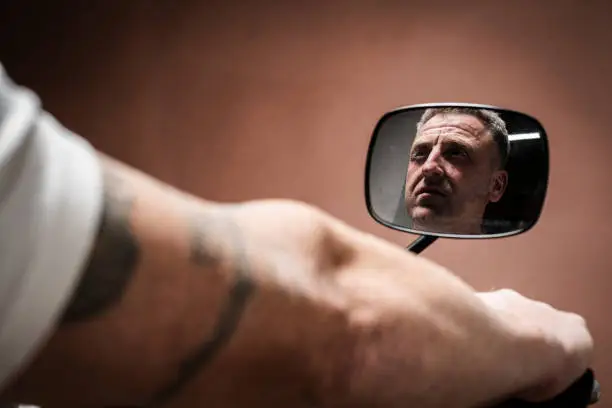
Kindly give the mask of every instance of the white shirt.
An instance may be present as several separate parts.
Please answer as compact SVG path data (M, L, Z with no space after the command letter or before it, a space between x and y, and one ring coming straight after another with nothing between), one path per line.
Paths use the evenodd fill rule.
M51 333L57 320L70 298L93 245L102 208L102 181L100 164L93 148L83 139L64 128L49 114L42 109L38 98L32 91L14 85L0 64L0 389L29 362Z

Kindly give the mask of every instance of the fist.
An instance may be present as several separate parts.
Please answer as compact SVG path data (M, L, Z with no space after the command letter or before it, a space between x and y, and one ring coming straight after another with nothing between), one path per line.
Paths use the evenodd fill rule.
M505 289L496 291L476 294L480 299L509 326L512 331L522 337L533 341L534 347L542 347L539 360L533 362L533 370L540 373L539 380L516 397L531 402L539 402L551 399L565 391L575 380L582 376L592 362L593 348L593 340L584 318L574 313L558 310L546 303L527 298L512 290Z

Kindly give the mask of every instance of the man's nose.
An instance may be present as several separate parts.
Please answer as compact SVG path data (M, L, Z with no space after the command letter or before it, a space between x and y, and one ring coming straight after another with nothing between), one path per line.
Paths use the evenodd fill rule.
M425 176L439 176L443 174L443 170L440 164L440 156L436 149L433 149L430 153L426 161L422 166L422 171Z

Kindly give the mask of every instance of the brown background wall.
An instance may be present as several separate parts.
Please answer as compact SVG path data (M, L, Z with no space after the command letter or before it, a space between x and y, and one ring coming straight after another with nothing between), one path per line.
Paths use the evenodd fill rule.
M607 28L610 5L607 0L538 2L530 1L358 1L260 2L175 0L139 1L51 1L3 2L0 8L0 59L15 79L40 93L48 109L74 130L88 137L98 148L192 192L214 200L242 200L273 196L301 199L320 206L347 222L403 245L413 237L382 228L369 218L364 204L363 177L366 148L374 124L384 111L406 104L441 101L458 101L487 103L525 111L540 119L549 132L551 152L550 192L540 223L530 233L509 239L477 242L441 241L423 254L453 269L477 288L508 287L585 315L594 331L597 347L596 370L603 385L605 408L612 405L612 328L609 324L612 252L608 247L612 237L612 191L609 186L611 136L610 128L612 76L611 29Z

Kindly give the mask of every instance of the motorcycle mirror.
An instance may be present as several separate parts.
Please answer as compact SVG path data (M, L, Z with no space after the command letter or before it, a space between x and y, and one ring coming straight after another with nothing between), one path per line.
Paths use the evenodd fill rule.
M365 187L368 212L379 223L393 229L421 235L432 242L438 237L469 239L508 237L528 231L537 223L546 197L549 172L549 155L546 131L537 119L524 113L487 105L460 103L435 103L402 107L384 114L378 122L372 135L367 157Z

